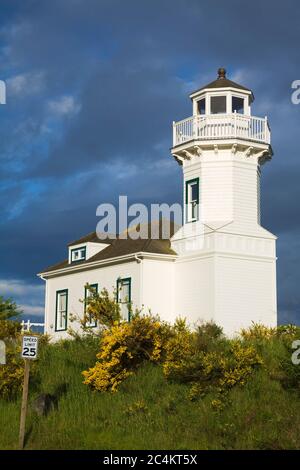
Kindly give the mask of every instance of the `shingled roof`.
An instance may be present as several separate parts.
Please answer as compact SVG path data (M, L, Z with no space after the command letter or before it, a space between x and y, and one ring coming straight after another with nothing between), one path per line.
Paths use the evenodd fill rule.
M175 251L171 249L170 239L163 239L162 224L161 221L147 224L148 238L154 235L160 238L151 238L145 239L139 238L135 240L129 237L120 239L121 235L117 235L117 239L109 238L103 240L99 239L96 232L92 232L81 238L68 244L68 246L78 245L82 243L92 242L97 243L102 243L110 245L99 252L87 260L76 262L76 266L88 264L94 262L108 260L108 259L142 252L167 255L176 255ZM56 264L45 268L41 273L51 272L72 266L68 261L68 258ZM170 238L176 232L174 223L167 221L170 225Z
M235 88L250 92L253 99L254 99L253 93L250 89L243 86L233 81L229 80L226 76L226 70L223 68L219 68L218 71L218 77L217 79L198 89L193 92L192 92L190 96L201 91L205 89L229 88Z

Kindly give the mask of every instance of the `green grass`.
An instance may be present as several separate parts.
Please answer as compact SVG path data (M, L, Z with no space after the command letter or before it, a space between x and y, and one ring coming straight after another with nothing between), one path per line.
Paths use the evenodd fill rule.
M215 396L211 395L192 403L188 398L189 386L166 382L159 366L146 364L133 376L124 382L116 394L92 392L82 382L81 372L94 364L98 345L95 340L81 340L46 346L41 349L37 375L31 383L30 400L42 392L59 394L59 406L46 417L40 417L34 414L29 407L25 449L230 449L295 449L299 447L300 437L300 398L298 390L283 388L279 379L280 371L279 364L283 354L282 345L275 341L265 342L262 348L265 364L244 387L236 387L230 392L223 411L214 411L210 403ZM0 399L0 449L17 449L20 406L20 400L9 402Z

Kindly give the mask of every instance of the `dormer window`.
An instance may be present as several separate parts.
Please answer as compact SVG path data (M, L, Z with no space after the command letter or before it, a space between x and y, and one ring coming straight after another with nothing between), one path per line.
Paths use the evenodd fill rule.
M212 114L225 114L226 112L226 96L212 96L210 100L211 115Z
M244 114L244 99L236 96L232 96L232 112L236 112L242 114Z
M85 260L86 258L86 247L82 247L78 248L71 250L71 262L75 262Z

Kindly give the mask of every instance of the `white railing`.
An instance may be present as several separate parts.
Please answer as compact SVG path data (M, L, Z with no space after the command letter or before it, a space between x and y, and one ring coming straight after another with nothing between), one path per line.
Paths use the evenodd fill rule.
M44 329L45 324L43 323L33 323L29 320L28 319L25 323L24 319L21 323L22 333L24 332L28 332L32 330L32 327L43 327Z
M262 118L242 115L237 113L229 114L201 115L193 116L178 122L173 122L173 147L192 140L204 140L227 139L232 139L237 138L251 141L255 141L270 144L270 131L267 118Z

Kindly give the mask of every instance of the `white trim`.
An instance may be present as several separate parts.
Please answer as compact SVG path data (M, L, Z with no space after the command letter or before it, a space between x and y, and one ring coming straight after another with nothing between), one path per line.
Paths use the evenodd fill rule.
M193 99L194 98L198 96L198 94L201 94L209 92L210 93L214 93L230 91L233 92L231 91L237 92L242 94L246 94L253 97L253 93L250 91L235 87L221 87L217 88L204 88L200 90L198 90L189 95L189 98Z
M157 254L153 253L139 252L137 253L133 253L129 255L123 255L118 257L110 258L103 260L96 261L79 265L71 265L60 269L38 273L37 276L44 280L44 278L49 277L55 277L62 274L83 271L87 269L91 269L95 267L108 265L113 264L117 264L121 262L130 261L137 261L136 255L148 259L162 259L166 261L172 261L177 259L178 255Z
M190 261L194 261L200 259L207 258L220 257L227 258L242 259L246 259L254 261L261 261L261 260L272 263L277 260L277 257L271 256L262 256L256 255L238 254L234 252L215 251L211 250L206 252L202 254L192 255L183 255L175 261L178 263Z
M259 142L260 141L243 140L239 138L222 139L206 140L201 140L198 138L196 139L192 139L188 141L183 142L172 147L171 146L171 151L172 155L177 154L178 158L185 158L180 155L177 153L187 148L199 146L203 149L208 148L213 148L217 141L218 147L231 148L233 144L237 144L243 148L247 148L255 143L255 149L259 149L269 151L271 156L273 154L271 144Z

